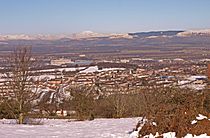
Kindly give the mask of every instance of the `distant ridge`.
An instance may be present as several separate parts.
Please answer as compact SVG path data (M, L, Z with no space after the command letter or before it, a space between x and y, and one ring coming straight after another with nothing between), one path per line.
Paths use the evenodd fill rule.
M129 35L141 37L157 36L175 36L179 33L185 32L183 31L152 31L150 32L141 32L133 33L129 33Z
M115 33L117 34L111 33L113 34L108 34L98 33L90 31L85 31L80 33L76 33L68 35L63 34L59 35L45 35L41 34L35 35L27 35L23 34L17 35L0 35L0 41L17 40L61 40L70 39L74 40L81 39L92 39L99 38L118 39L124 39L143 38L154 38L165 37L163 38L170 37L168 38L175 37L182 37L201 36L210 37L210 29L203 29L205 30L200 30L178 31L160 31L142 32L131 33L119 34Z
M191 30L183 32L178 33L177 35L180 36L184 37L189 36L210 36L210 29L206 29L202 30Z

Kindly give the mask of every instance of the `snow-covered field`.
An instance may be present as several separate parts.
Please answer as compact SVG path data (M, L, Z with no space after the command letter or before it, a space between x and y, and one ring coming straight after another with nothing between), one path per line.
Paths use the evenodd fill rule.
M96 119L92 121L78 121L68 122L68 120L44 120L43 119L44 125L27 125L7 124L12 122L10 121L12 120L0 120L0 137L3 138L20 138L27 137L32 138L36 137L40 138L58 138L56 137L63 138L129 138L129 132L132 131L139 119L140 118L126 118L122 119Z

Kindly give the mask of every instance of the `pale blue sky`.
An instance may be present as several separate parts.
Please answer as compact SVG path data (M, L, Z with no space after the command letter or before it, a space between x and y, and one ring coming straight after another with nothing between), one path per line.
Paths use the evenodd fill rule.
M119 33L132 32L156 30L168 30L197 29L210 28L210 0L0 0L0 34L19 34L23 33L28 34L59 34L63 33L67 34L89 30L102 33Z

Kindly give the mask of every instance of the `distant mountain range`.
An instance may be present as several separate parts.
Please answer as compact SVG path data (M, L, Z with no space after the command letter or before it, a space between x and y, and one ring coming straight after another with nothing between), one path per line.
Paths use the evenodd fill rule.
M23 34L17 35L0 35L0 40L51 40L68 39L86 39L97 38L106 37L112 39L121 38L132 39L133 37L131 35L127 34L105 34L97 33L90 31L83 31L85 32L70 34L72 35L44 35L40 34L36 35L27 35Z
M69 39L73 40L84 39L95 39L100 38L119 39L124 39L143 38L153 39L156 38L161 38L180 37L188 37L199 36L210 37L210 29L207 29L203 30L198 30L180 31L161 31L143 32L132 33L122 34L107 34L97 33L90 31L85 31L80 33L76 33L69 35L44 35L40 34L36 35L27 35L23 34L17 35L0 35L0 41L15 40L54 40Z
M184 36L182 37L191 36L210 36L210 29L207 29L203 30L193 30L181 32L176 35L180 36Z

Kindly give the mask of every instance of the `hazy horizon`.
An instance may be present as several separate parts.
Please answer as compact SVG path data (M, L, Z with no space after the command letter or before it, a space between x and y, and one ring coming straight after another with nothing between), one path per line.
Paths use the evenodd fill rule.
M210 0L204 0L200 1L194 0L178 0L174 1L162 0L123 0L108 0L104 1L100 0L53 0L38 0L34 1L26 0L2 0L0 7L0 15L1 19L0 26L0 34L27 34L31 35L38 34L69 34L81 32L88 30L99 33L118 33L139 32L177 30L207 29L210 28L210 19L208 13L210 13Z
M83 33L88 32L96 33L101 34L107 35L114 34L122 34L135 33L139 33L143 32L147 33L147 32L149 33L150 32L169 31L188 31L189 29L168 29L170 30L154 30L140 31L136 30L138 31L126 32L98 32L90 30L86 30L78 32L62 33L0 33L0 35L27 35L31 36L38 35L51 35L53 36L62 35L66 36L64 35L71 35ZM189 30L206 30L206 29L210 30L210 28L201 28L199 29L191 29Z

